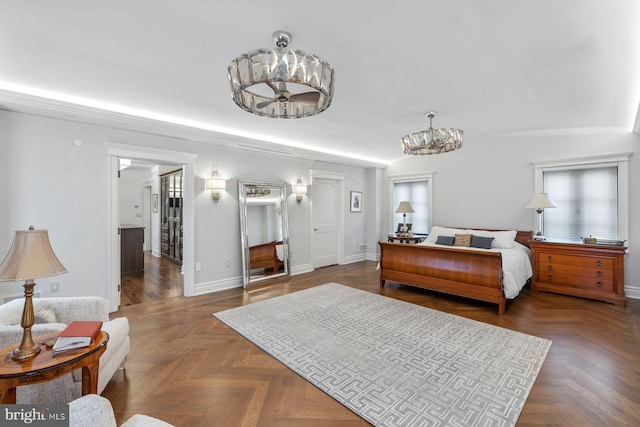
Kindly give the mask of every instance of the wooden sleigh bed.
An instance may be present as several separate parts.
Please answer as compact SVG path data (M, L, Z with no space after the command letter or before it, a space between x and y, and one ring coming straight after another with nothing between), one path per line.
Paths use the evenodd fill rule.
M284 268L284 261L278 257L278 246L282 247L283 241L274 241L249 247L250 259L250 269L263 269L267 272L271 272L275 273Z
M464 250L448 246L429 246L414 244L380 242L381 252L380 267L380 287L383 288L387 280L417 287L498 304L498 314L504 314L507 300L503 287L503 273L502 256L500 252L477 250ZM527 247L532 236L532 231L517 231L515 241Z

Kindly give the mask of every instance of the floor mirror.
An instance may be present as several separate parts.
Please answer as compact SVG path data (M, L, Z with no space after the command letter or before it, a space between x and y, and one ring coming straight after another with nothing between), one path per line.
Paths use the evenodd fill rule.
M243 268L243 282L245 288L263 280L289 275L290 271L289 262L289 238L287 208L286 203L286 183L282 182L257 181L251 180L239 180L238 184Z

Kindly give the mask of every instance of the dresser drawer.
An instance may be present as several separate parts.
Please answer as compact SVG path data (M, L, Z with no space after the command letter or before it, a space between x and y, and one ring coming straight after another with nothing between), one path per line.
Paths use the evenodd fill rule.
M578 256L544 252L540 252L537 259L540 265L545 265L550 263L554 264L563 264L584 267L590 267L604 269L613 269L614 264L614 260L610 258L605 258L589 256Z
M538 279L539 282L547 284L572 287L572 288L592 290L613 291L614 289L614 283L613 279L607 279L591 277L582 277L569 274L555 273L550 273L540 272Z
M621 305L626 305L624 293L624 267L625 247L589 245L580 243L540 241L530 241L531 255L534 272L531 287L533 291L551 292L599 300Z
M613 280L614 276L614 273L612 269L585 267L566 264L544 263L539 265L539 274L544 275L549 273L558 274L571 275L584 278L591 278L607 280Z

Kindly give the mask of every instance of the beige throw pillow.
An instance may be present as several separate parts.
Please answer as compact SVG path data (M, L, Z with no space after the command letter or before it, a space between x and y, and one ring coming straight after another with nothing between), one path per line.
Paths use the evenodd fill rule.
M46 306L34 314L34 320L36 324L57 323L57 317L54 311L48 306Z
M470 234L455 234L455 237L454 246L459 246L470 247L472 235Z

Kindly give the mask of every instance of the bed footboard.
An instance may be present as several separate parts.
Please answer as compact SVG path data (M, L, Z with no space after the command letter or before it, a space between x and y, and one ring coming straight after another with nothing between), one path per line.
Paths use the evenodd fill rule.
M450 247L435 247L420 245L384 242L380 242L381 251L380 270L380 288L384 287L387 280L422 288L498 304L498 313L503 315L506 305L506 300L503 289L502 280L502 260L501 253L470 250L463 250Z

